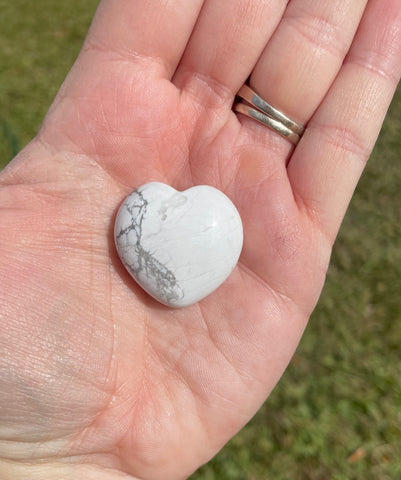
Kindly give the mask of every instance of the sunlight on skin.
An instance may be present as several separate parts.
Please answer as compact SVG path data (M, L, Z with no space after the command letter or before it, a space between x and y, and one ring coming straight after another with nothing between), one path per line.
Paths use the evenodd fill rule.
M333 32L337 10L348 1L292 1L288 8L283 1L244 3L240 0L126 2L103 0L83 49L35 139L0 175L0 319L3 335L0 367L5 373L1 381L0 471L3 478L38 478L93 478L183 479L209 460L254 414L277 383L292 356L323 286L332 246L347 205L378 133L401 72L401 8L398 0L356 1L347 23ZM116 255L112 235L113 220L120 203L135 187L150 181L161 181L181 190L196 184L208 184L224 190L238 208L244 223L245 241L239 264L230 277L217 291L196 305L180 310L166 308L151 299L131 279ZM250 119L237 117L231 109L235 93L251 72L255 90L277 55L277 46L287 34L288 18L299 20L298 33L308 18L318 19L324 40L324 24L334 36L346 34L349 43L340 55L349 54L341 69L338 57L327 74L317 96L307 99L310 127L295 152L287 142ZM299 69L297 84L310 84L307 70ZM306 57L320 48L309 44L298 53ZM292 113L300 119L305 101Z

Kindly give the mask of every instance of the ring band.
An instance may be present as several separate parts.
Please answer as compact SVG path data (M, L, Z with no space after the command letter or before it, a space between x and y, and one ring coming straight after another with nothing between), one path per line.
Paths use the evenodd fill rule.
M234 110L256 120L275 131L295 145L298 143L304 132L305 128L300 124L292 120L281 112L270 105L251 89L248 85L244 84L238 92L237 95L248 103L240 102L234 106Z
M292 144L297 145L301 137L280 122L249 106L244 103L240 102L234 106L234 110L256 120L266 126L272 129L291 142Z

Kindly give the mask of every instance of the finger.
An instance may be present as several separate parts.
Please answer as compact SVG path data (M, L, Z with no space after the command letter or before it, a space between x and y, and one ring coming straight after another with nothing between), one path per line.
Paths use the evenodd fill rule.
M352 47L336 80L322 105L312 119L302 141L295 152L288 167L288 174L298 204L315 218L330 241L333 242L355 187L376 140L401 74L401 5L399 0L370 0Z
M100 4L85 45L132 60L145 59L162 66L168 79L172 76L181 57L190 36L204 0L177 0L173 1L165 0L103 0Z
M43 142L55 145L61 149L92 156L122 182L138 173L138 166L132 162L132 157L144 159L141 163L145 171L145 177L159 178L164 169L156 144L152 143L151 148L143 139L149 137L155 131L165 132L170 124L171 112L175 110L179 92L169 81L181 57L195 24L204 0L102 0L97 11L82 51L59 92L55 101L44 122L39 136ZM157 115L149 115L156 110L154 105L158 105ZM182 151L181 143L177 142L177 150ZM160 134L161 142L164 142L164 135ZM177 155L173 152L170 156L175 159Z
M323 99L339 70L352 41L368 0L320 0L292 0L289 5L282 20L254 69L250 81L256 92L276 108L302 123L307 121Z
M269 2L261 0L248 1L238 0L207 0L202 11L185 53L174 78L174 83L180 87L192 91L195 95L211 89L226 100L231 103L236 92L249 75L265 45L278 23L287 2L282 0L273 0ZM207 88L197 88L203 85Z

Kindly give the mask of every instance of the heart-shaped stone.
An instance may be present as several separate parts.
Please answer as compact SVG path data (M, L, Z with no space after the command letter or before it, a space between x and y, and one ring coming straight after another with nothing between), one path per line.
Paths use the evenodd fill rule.
M152 296L165 305L176 307L183 307L195 303L208 295L221 285L233 270L237 262L242 248L243 238L242 222L238 212L228 197L218 190L207 185L195 186L182 193L163 183L152 182L139 187L124 200L117 214L114 233L117 251L123 263L133 278Z

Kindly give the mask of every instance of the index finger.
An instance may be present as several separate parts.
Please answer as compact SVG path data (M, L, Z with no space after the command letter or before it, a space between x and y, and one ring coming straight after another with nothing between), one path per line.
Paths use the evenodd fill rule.
M205 0L177 0L173 1L165 0L102 0L97 11L86 41L86 47L95 48L107 54L114 54L132 61L144 59L164 67L166 77L171 78L182 55L203 4Z

